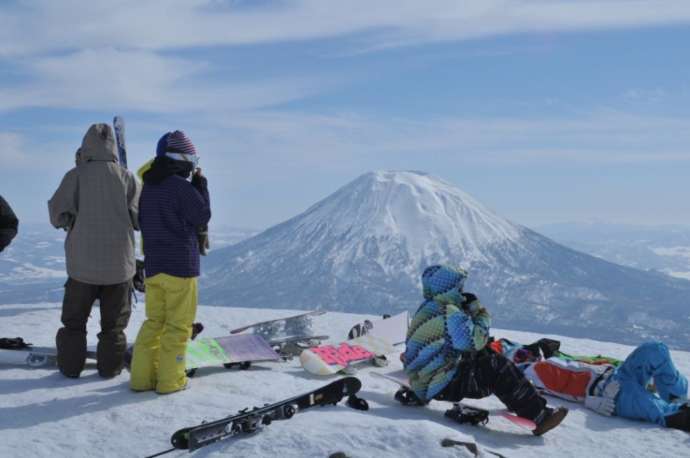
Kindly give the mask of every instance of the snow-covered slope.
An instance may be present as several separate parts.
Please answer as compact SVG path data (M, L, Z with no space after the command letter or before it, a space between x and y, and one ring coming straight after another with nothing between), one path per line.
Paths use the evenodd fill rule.
M459 189L437 178L418 172L376 172L363 175L297 216L237 245L213 252L206 263L201 292L204 302L234 306L292 308L320 307L331 310L383 313L415 308L420 300L419 277L424 267L434 263L450 263L465 267L471 273L466 288L477 293L493 312L496 324L518 329L541 331L634 343L649 337L660 338L679 348L690 349L690 282L619 266L567 248L526 228L503 219Z
M165 396L130 392L127 373L110 380L100 380L93 365L89 365L79 380L62 378L55 370L0 366L0 457L140 457L170 448L169 437L176 429L231 414L244 407L259 405L313 389L334 379L309 376L293 362L257 364L248 371L216 369L200 370L187 391ZM372 371L398 370L399 365L393 357L391 366L384 369L368 366L361 368L357 375L364 383L360 394L371 403L369 412L359 412L342 405L308 410L287 421L275 422L260 433L218 443L196 452L193 456L290 457L326 457L339 450L351 457L470 457L465 450L440 448L443 437L476 442L481 449L496 451L510 458L529 457L689 457L690 434L644 423L600 416L584 409L580 405L550 398L551 405L567 405L571 411L562 426L540 438L499 419L482 428L454 424L443 417L443 410L450 407L444 402L432 402L428 408L401 407L392 397L397 386L370 375ZM58 304L0 305L0 336L20 335L37 344L50 346L59 323L60 308ZM254 321L291 314L288 310L241 309L201 306L197 316L206 326L206 335L225 335L229 329ZM623 359L633 348L616 344L550 336L562 340L562 349L576 353L602 353ZM329 313L313 319L316 332L329 334L334 341L343 338L350 326L366 317L340 313ZM494 329L494 335L525 342L536 340L543 335ZM679 369L690 375L690 353L673 351L672 355ZM135 309L127 334L133 339L143 318L142 306ZM89 342L94 344L99 316L96 308L89 324ZM493 397L476 403L488 407L501 407L500 401ZM179 451L165 456L186 458L187 452Z

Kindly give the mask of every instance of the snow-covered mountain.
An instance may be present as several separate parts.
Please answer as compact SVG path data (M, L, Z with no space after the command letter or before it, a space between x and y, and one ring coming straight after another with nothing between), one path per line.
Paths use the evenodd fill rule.
M415 308L421 300L419 277L424 267L434 263L449 263L462 266L470 272L466 290L476 292L493 313L495 325L504 327L635 343L648 338L659 338L678 348L690 349L690 282L614 264L567 248L531 230L503 219L451 184L420 172L376 172L363 175L297 216L236 245L211 253L202 282L202 303L248 307L313 308L377 314Z

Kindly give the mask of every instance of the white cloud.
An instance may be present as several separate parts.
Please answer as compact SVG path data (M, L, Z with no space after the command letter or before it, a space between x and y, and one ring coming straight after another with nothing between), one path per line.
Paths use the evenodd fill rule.
M67 0L38 0L15 7L4 6L0 11L0 55L22 55L69 49L112 47L156 50L219 45L238 45L355 35L369 47L393 46L433 41L456 40L523 32L566 31L600 28L634 27L690 22L690 3L686 0L588 0L464 0L436 0L421 2L417 0L350 0L346 1L302 0L263 2L261 7L248 7L246 2L210 0L156 0L144 2L128 0L93 1Z
M208 62L162 56L148 51L123 51L110 48L88 49L60 56L33 58L22 61L21 67L25 75L25 81L0 90L0 110L10 110L25 107L48 107L102 110L115 110L122 109L157 113L191 111L235 111L269 106L293 100L318 91L330 83L326 81L316 82L306 78L286 78L248 82L238 81L209 82L202 77L209 68Z
M240 80L231 76L219 79L219 68L213 62L191 57L171 57L171 51L219 46L244 45L295 40L314 40L326 37L348 37L342 43L344 53L437 41L458 40L513 33L639 26L690 22L690 2L686 0L666 0L662 9L656 0L602 0L596 1L536 0L437 0L422 2L416 0L338 1L314 0L291 0L259 3L226 0L153 0L144 2L129 0L90 1L72 0L37 0L30 2L4 3L0 8L0 55L16 77L0 88L0 112L32 106L94 110L129 110L159 113L193 111L222 112L270 107L321 92L338 82L332 77L311 73L309 77L283 77L266 80ZM630 92L627 99L639 94Z
M652 103L656 103L661 101L669 95L665 89L658 87L650 89L642 89L636 88L625 91L623 95L623 98L629 101L636 102Z
M74 165L74 154L81 141L83 133L77 133L75 143L67 144L65 140L56 139L45 141L33 137L39 137L43 127L37 126L30 133L26 131L14 132L0 131L0 169L6 172L18 172L20 177L26 173L51 174L56 170L66 170Z
M19 167L26 166L29 162L28 156L24 150L24 143L22 137L18 134L10 132L0 132L0 162L3 170L12 169Z
M204 151L230 151L231 160L226 153L210 159L216 169L243 162L252 164L248 168L276 169L335 170L369 169L423 163L425 157L434 162L460 166L466 163L496 165L527 164L613 164L690 162L690 119L631 115L616 112L594 113L576 119L462 118L438 118L425 121L405 119L389 119L349 114L331 116L273 112L269 113L246 113L241 116L218 117L205 121L204 127L196 126L198 140L204 143Z
M150 158L158 137L168 130L180 128L188 133L201 153L203 165L220 174L232 175L236 170L261 170L262 180L317 170L338 173L384 168L422 167L423 163L445 164L451 167L462 167L466 164L509 166L515 164L554 165L673 164L690 162L690 119L632 115L616 112L594 113L574 119L542 118L536 119L504 118L465 118L439 117L423 121L404 118L388 118L351 113L328 115L271 111L249 111L240 113L214 114L171 114L159 120L138 120L130 123L128 139L133 168ZM21 134L0 132L0 162L14 167L67 167L88 123L77 128L72 124L61 125L57 120L50 130L73 133L61 140L39 140L54 137L53 133L37 130L30 147ZM233 177L241 181L259 179L254 175Z

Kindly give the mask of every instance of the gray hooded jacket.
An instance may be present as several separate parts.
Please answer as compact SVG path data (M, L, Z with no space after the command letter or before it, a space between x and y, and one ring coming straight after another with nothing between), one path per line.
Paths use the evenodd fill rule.
M68 232L65 242L67 275L71 278L88 284L107 285L121 283L131 279L135 275L134 230L138 230L138 206L140 187L133 174L119 165L116 144L112 128L106 124L94 124L89 128L77 153L76 160L77 165L65 175L58 189L48 203L51 224L57 228L65 228Z

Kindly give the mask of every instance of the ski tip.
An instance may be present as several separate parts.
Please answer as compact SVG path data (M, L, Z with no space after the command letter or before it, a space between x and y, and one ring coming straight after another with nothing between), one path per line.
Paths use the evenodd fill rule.
M176 449L189 449L189 433L192 428L188 427L179 430L174 433L171 437L170 441L172 446Z

